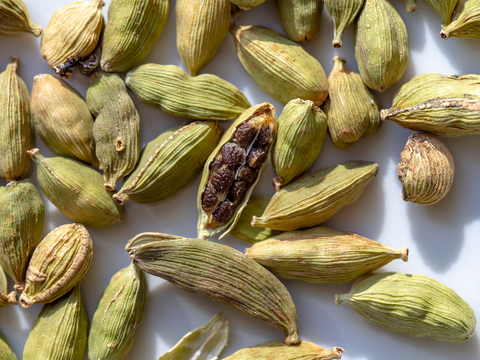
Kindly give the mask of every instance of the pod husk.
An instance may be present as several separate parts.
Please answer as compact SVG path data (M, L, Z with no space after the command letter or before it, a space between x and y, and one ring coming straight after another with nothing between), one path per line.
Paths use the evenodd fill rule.
M35 24L31 20L28 9L23 0L0 0L0 34L7 35L15 34L19 32L28 32L37 37L41 35L43 28Z
M231 2L239 7L240 9L245 10L249 10L255 7L260 5L266 1L267 0L231 0Z
M0 267L0 308L9 305L14 305L18 304L18 300L17 293L13 291L10 293L8 293L7 283L7 279L5 274L1 266ZM0 356L2 353L1 347L2 345L1 341L2 343L1 333L0 336Z
M17 358L10 346L8 342L2 334L0 334L0 359L5 360L17 360Z
M342 39L347 28L353 23L363 6L365 0L324 0L327 10L333 21L334 27L334 38L332 42L332 46L336 48L341 48L343 45Z
M452 22L452 17L456 8L462 0L424 0L430 8L435 11L442 21L442 27L446 27L448 25Z
M413 12L416 8L417 5L416 0L405 0L406 6L406 10L409 12ZM430 0L427 0L427 4L428 2ZM454 0L457 1L459 0Z
M323 0L298 0L294 1L286 0L275 0L275 4L283 27L291 40L298 42L304 42L312 40L316 38L320 28L323 9Z
M440 35L442 39L446 40L451 37L480 39L480 0L467 0L469 1L464 1L458 4L453 15L452 21L441 31Z

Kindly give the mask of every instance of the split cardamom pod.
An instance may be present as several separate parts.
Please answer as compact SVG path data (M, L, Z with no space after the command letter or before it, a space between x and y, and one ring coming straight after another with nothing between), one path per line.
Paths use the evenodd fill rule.
M108 286L102 295L92 320L88 341L88 359L123 360L133 346L135 331L144 318L148 287L144 272L132 264L131 265L117 272L112 278Z
M16 281L15 290L19 292L23 292L27 267L31 257L35 249L42 239L42 235L44 218L44 206L39 193L35 185L29 180L9 182L6 187L0 187L0 266Z
M42 32L42 28L32 22L26 4L21 0L0 0L0 34L8 35L20 32L29 32L38 38Z
M380 117L380 111L381 107L377 98L364 83L360 75L350 70L346 65L346 60L335 56L333 69L328 79L329 93L329 98L325 104L325 110L328 120L328 127L330 136L334 145L340 148L348 148L355 142L361 138L371 136L378 132L383 123Z
M378 165L372 162L360 161L350 161L339 165L327 167L301 177L292 183L284 187L274 195L261 217L254 216L252 220L252 227L265 227L285 231L290 231L305 227L310 227L320 224L333 216L343 207L355 202L361 195L366 187L378 172Z
M370 88L381 92L385 91L398 82L402 76L406 68L409 56L407 31L404 22L398 13L388 0L365 0L365 3L357 19L356 26L355 49L355 55L361 76L365 84Z
M355 279L364 274L379 269L397 258L408 262L408 248L396 250L377 242L353 233L335 231L325 227L318 227L302 231L286 232L261 242L256 243L250 248L246 249L246 255L266 268L278 277L288 279L295 279L313 283L344 283Z
M291 100L298 98L313 101L318 107L325 101L328 95L327 79L321 64L312 56L305 51L302 46L274 31L261 26L233 26L230 30L233 37L240 61L257 85L274 99L282 104L286 104Z
M140 155L140 117L121 77L116 74L105 74L95 73L92 77L86 96L88 108L95 117L94 129L95 147L96 155L104 172L105 189L114 191L117 184L121 179L133 171Z
M406 10L409 12L413 12L416 8L417 5L416 0L405 0L406 4ZM426 0L427 3L432 0ZM444 0L439 0L442 1ZM454 0L457 1L459 0ZM435 1L437 0L433 0Z
M88 166L74 160L63 157L46 158L41 155L38 149L33 149L28 151L37 165L37 179L42 190L46 197L66 216L72 220L93 227L104 227L122 221L124 217L124 211L123 207L119 207L113 200L110 193L104 188L104 182L102 177L99 173Z
M5 360L17 360L17 358L10 346L8 342L2 334L0 334L0 359Z
M137 0L133 1L117 0L111 0L108 11L108 21L105 26L103 37L101 66L104 71L109 72L126 72L143 60L148 54L153 45L162 33L168 17L170 9L170 0Z
M440 34L442 39L446 40L451 37L467 38L480 39L480 0L469 0L459 3L455 10L451 23L444 27Z
M476 324L475 314L469 304L451 289L443 284L428 277L420 275L412 275L392 272L367 274L357 280L348 294L336 295L336 305L344 304L349 306L374 324L380 325L390 330L404 333L416 337L422 337L429 336L436 340L453 342L458 343L470 339L474 333Z
M8 288L7 279L5 274L1 266L0 267L0 308L9 305L16 305L18 304L18 300L17 293L13 291L10 293L8 293ZM4 359L1 357L2 353L2 342L1 333L0 336L0 359Z
M128 87L140 100L147 104L155 106L168 114L201 120L229 120L237 117L251 105L243 93L232 84L214 75L208 74L191 77L184 72L181 68L171 65L145 64L129 72L125 80Z
M266 1L267 0L231 0L232 3L236 5L241 9L244 10L248 10L252 9L252 8L260 5Z
M93 133L94 122L85 101L79 93L63 80L47 74L34 76L32 92L31 113L35 128L41 138L56 155L70 157L74 159L88 163L99 169L100 165L95 153L95 145Z
M236 224L251 195L272 148L276 133L276 115L274 107L268 103L264 103L252 107L246 111L231 125L205 163L197 199L197 205L199 216L197 228L198 238L205 239L223 231L222 237L226 235Z
M75 224L67 224L56 228L49 233L40 243L37 247L32 257L28 266L26 278L26 286L20 298L20 302L23 307L27 308L36 303L51 303L64 295L82 280L88 269L92 260L93 254L93 243L87 230L83 225Z
M456 7L462 0L424 0L430 8L436 12L442 21L442 27L446 27L448 25L452 22L452 16Z
M82 360L87 343L88 321L88 317L80 291L80 284L78 284L67 294L50 304L45 305L36 320L26 342L23 355L23 360Z
M285 332L285 343L289 345L299 343L296 309L288 291L282 283L273 275L260 265L243 254L229 246L198 239L191 239L159 233L142 233L130 240L126 247L134 264L145 272L165 279L183 290L199 294L219 303L230 306L248 315L261 320Z
M116 203L122 205L128 200L143 204L151 204L173 196L195 180L209 155L218 144L222 130L221 126L215 121L198 121L168 130L155 139L148 143L141 153L137 166L131 174L126 178L120 191L112 196Z
M331 44L336 48L341 48L343 45L342 39L347 28L353 23L363 6L365 0L324 0L327 10L333 21L334 27L334 38Z
M305 42L316 38L318 34L321 22L321 18L323 10L323 0L299 0L295 1L285 0L275 0L275 4L283 27L291 40L298 42Z

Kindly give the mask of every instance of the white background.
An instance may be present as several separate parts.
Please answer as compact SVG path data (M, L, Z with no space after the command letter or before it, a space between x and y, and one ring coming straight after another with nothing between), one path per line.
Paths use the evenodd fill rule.
M375 136L361 140L348 150L336 149L327 137L313 170L351 160L369 160L379 163L379 173L356 203L345 208L323 224L337 230L355 232L395 248L410 247L410 259L407 264L397 260L384 268L390 270L430 276L448 285L467 301L480 317L480 238L480 156L480 138L476 136L443 139L455 158L456 176L449 194L438 204L428 207L402 202L400 183L397 179L397 164L410 132L391 122L387 122ZM480 359L479 335L462 344L439 342L428 338L418 339L385 330L368 322L349 307L334 305L334 294L348 292L352 284L312 284L289 280L284 282L296 303L301 339L314 342L326 348L340 346L346 349L345 360L423 360ZM276 339L283 340L282 332L226 306L220 305L198 295L184 292L158 278L148 275L149 289L145 321L138 327L134 346L126 359L155 360L174 345L183 335L207 321L219 311L230 321L231 337L223 356L229 355L241 348ZM101 229L89 229L95 248L93 262L82 285L82 292L90 320L94 312L98 299L114 273L129 264L129 257L124 247L128 240L140 232L155 231L195 238L197 221L196 196L199 183L198 177L196 182L172 199L150 206L127 203L125 222ZM391 0L406 23L409 36L410 61L401 82L380 96L383 108L389 108L396 90L415 75L432 72L447 74L479 73L480 41L454 38L444 41L440 39L440 18L420 0L416 12L405 12L403 0ZM238 60L231 35L228 34L215 58L203 69L202 73L213 73L233 83L244 92L253 105L266 101L273 103L279 116L283 107L255 85ZM0 36L0 70L5 68L11 55L20 56L19 74L31 89L34 75L52 72L39 53L40 39L26 33L13 36ZM328 75L332 68L332 58L337 55L345 57L351 70L358 71L354 55L353 28L346 30L343 49L332 48L333 24L325 10L319 37L303 46L320 61ZM31 327L42 306L37 304L26 310L20 306L0 308L0 328L20 360ZM175 64L184 68L176 50L175 1L171 1L172 7L164 32L143 63ZM183 123L185 119L171 116L144 104L131 94L141 116L142 126L142 147L165 130ZM242 14L237 23L244 25L264 25L284 34L272 0L268 0L262 5ZM26 0L33 21L44 28L55 11L71 1L67 0ZM44 236L55 227L71 222L42 195L46 208ZM253 194L257 196L273 196L271 180L274 175L269 162ZM77 72L67 81L85 96L89 79ZM222 242L242 251L249 245L227 236ZM36 144L47 157L54 155L37 136ZM35 179L35 165L28 176ZM109 0L103 10L106 18Z

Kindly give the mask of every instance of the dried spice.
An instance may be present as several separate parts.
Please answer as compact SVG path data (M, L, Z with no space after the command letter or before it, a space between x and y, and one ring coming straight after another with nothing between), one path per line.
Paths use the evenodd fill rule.
M0 308L9 305L14 305L18 304L18 300L17 293L15 292L8 293L7 280L6 276L1 266L0 267ZM0 333L0 359L4 359L1 357L2 353L2 338Z
M37 37L41 35L43 28L37 25L32 22L26 5L22 0L0 0L0 34L11 35L20 32L29 32Z
M405 0L406 4L406 10L409 12L413 12L415 10L417 5L416 0ZM432 0L426 0L427 2L427 3ZM439 0L442 1L444 0ZM457 1L459 0L454 0Z
M440 34L442 39L446 40L451 37L467 38L480 39L480 0L469 0L459 3L453 15L452 22L442 30ZM452 3L452 0L448 1Z
M331 44L336 48L340 48L343 46L342 39L347 28L353 23L363 6L365 0L324 0L326 8L332 19L334 24L334 38Z
M442 21L442 27L446 27L448 25L452 22L452 16L457 5L460 4L461 0L425 0L428 6L438 14Z
M0 334L0 359L5 360L17 360L17 358L12 350L9 345L8 342L2 334Z
M266 1L264 0L231 0L232 3L236 5L241 9L244 10L248 10L252 9L252 8L260 5Z
M313 39L317 37L321 23L321 18L323 10L323 0L299 0L295 1L285 0L275 0L275 4L283 27L291 40L298 42L305 42Z

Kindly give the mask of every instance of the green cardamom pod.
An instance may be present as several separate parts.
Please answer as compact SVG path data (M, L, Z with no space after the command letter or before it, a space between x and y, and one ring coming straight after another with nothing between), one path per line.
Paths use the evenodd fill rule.
M148 143L141 153L138 163L134 171L126 178L120 191L112 196L116 203L122 205L128 200L143 204L151 204L173 196L195 180L202 168L206 160L218 143L222 130L221 126L215 121L198 121L168 130L155 139Z
M480 75L472 74L460 76L450 76L438 74L423 74L415 77L401 87L394 97L392 108L381 110L381 120L391 120L403 127L412 130L429 132L438 136L453 137L463 135L475 135L480 133Z
M80 291L80 284L77 284L71 291L52 303L44 305L34 324L26 342L23 355L23 360L82 360L87 343L88 321L88 317Z
M10 346L8 342L2 334L0 334L0 359L5 360L17 360L17 358Z
M355 55L361 76L365 84L370 88L381 92L385 91L398 82L401 78L406 68L409 56L407 31L404 22L398 13L388 0L366 0L356 22Z
M309 170L320 153L327 130L327 118L324 112L319 108L315 106L313 102L296 99L291 101L285 106L281 115L278 119L278 132L272 152L272 161L273 167L277 175L273 181L274 187L276 191L288 184Z
M168 114L201 120L229 120L237 117L248 108L250 104L243 93L232 84L214 75L208 74L191 77L184 72L181 68L171 65L145 64L129 72L125 80L128 87L140 100L147 104L155 106Z
M238 57L246 70L258 86L278 102L286 104L291 100L298 98L313 101L318 107L325 101L328 95L327 79L321 64L312 56L305 51L302 46L274 31L261 26L233 26L230 31L234 39Z
M468 0L458 4L453 15L452 21L448 25L444 27L440 34L441 38L445 40L451 37L467 38L480 39L480 0Z
M274 107L268 103L263 103L252 107L246 111L231 125L205 163L197 199L197 207L199 215L197 230L199 239L206 239L222 231L224 237L236 224L251 195L272 148L276 133L276 115Z
M446 27L448 25L452 22L452 16L456 7L463 0L424 0L430 8L436 12L442 21L442 27Z
M323 9L323 0L298 0L294 1L288 0L275 0L275 4L283 27L291 40L298 42L305 42L316 38L319 31Z
M329 219L343 207L355 202L361 195L366 187L378 172L378 165L372 162L360 161L350 161L339 165L327 167L301 177L292 183L284 187L274 195L261 217L254 216L252 220L252 226L259 227L265 227L278 230L289 231L317 225Z
M404 333L416 337L422 337L429 336L436 340L453 342L458 343L470 339L474 333L476 324L475 314L470 305L451 289L438 281L422 275L413 275L391 272L375 273L365 275L357 280L348 294L336 295L335 301L337 305L344 304L349 306L374 324L380 325L390 330Z
M266 1L267 0L231 0L232 3L236 5L241 9L244 10L248 10L252 9L252 8L260 5Z
M32 122L30 116L30 97L28 89L22 79L16 75L19 61L17 57L12 57L9 64L4 72L0 73L0 176L4 178L9 182L19 178L27 173L31 162L26 151L33 146L34 140L34 134Z
M295 279L313 283L344 283L355 279L364 274L379 269L397 258L407 262L409 249L405 248L396 250L377 242L353 233L336 231L325 227L318 227L302 231L286 232L261 242L256 243L250 248L246 249L246 255L266 268L278 277L288 279Z
M343 45L342 39L347 28L353 23L363 6L365 0L324 0L327 10L333 21L334 27L334 38L331 44L336 48L341 48Z
M145 272L165 279L183 290L199 294L219 303L230 306L248 315L261 320L285 332L285 344L295 344L299 342L296 309L288 291L282 283L273 275L260 265L243 254L229 246L198 239L191 239L159 233L142 233L130 240L126 247L134 264Z
M217 360L220 354L227 344L229 333L228 321L223 318L222 314L216 314L211 320L194 330L185 335L171 350L160 356L159 360Z
M44 206L39 193L35 185L29 180L9 182L6 187L0 187L0 266L16 281L15 290L19 292L23 292L27 267L31 257L35 249L42 239L42 235L44 218Z
M56 155L70 157L90 164L98 168L100 164L95 154L95 145L93 133L94 122L85 101L79 93L63 80L47 74L34 76L32 92L31 111L35 129L41 138Z
M131 264L131 265L117 272L112 278L108 286L102 295L92 319L91 327L88 340L88 359L119 360L124 359L133 345L135 332L137 328L143 320L145 312L145 308L148 291L148 286L144 272Z
M325 109L328 119L328 124L329 134L335 146L342 148L348 148L355 142L361 138L371 136L378 132L383 122L381 121L380 114L381 105L376 97L364 83L360 75L352 71L345 65L346 60L339 57L334 57L334 66L328 79L329 93L329 98L325 104Z
M133 171L140 155L140 117L123 81L117 74L105 74L95 73L92 77L86 96L88 108L95 117L94 129L95 147L96 155L104 172L105 189L114 191L117 184L121 179Z
M32 22L26 4L21 0L0 0L0 34L10 35L19 32L29 32L38 37L42 34L42 28Z
M406 4L406 10L409 12L413 12L416 8L417 5L416 0L405 0ZM426 0L427 3L432 0ZM445 0L441 0L439 1L443 1ZM457 1L459 0L455 0L453 1ZM434 0L435 1L437 0Z
M104 227L115 223L120 222L124 219L124 209L116 204L111 197L111 193L104 188L104 182L102 177L98 172L87 166L74 160L63 157L46 158L41 155L38 149L33 149L28 151L37 165L37 179L43 192L50 201L66 216L72 220L93 227Z
M177 47L180 57L188 69L191 76L196 76L200 71L214 56L230 28L231 6L230 0L218 0L214 1L206 0L177 0L176 7L177 33Z
M13 291L10 293L8 293L8 288L7 279L5 274L4 271L0 265L0 308L9 305L14 305L18 304L18 300L17 293ZM1 333L0 336L0 359L4 359L1 357L2 353L2 344Z
M108 11L108 22L106 23L103 37L101 67L105 72L126 72L143 60L148 54L153 45L161 35L169 15L170 7L170 0L111 0Z

